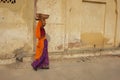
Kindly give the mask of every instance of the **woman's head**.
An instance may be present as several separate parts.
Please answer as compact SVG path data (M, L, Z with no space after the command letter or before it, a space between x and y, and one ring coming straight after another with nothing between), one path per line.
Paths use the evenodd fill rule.
M36 20L41 20L44 27L46 24L46 19L50 18L49 17L49 16L50 15L46 14L37 13L36 16Z
M46 24L46 19L42 18L41 21L42 21L42 25L45 26Z

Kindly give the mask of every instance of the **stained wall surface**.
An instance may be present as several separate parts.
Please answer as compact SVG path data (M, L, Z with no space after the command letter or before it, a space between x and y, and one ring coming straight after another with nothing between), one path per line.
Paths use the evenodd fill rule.
M34 11L33 12L34 8L34 4L33 0L17 0L16 3L12 4L10 3L6 3L0 2L0 54L11 54L15 51L21 49L28 51L32 51L33 45L33 25L34 17L33 19L34 15L33 17Z
M50 17L47 21L47 24L46 29L49 35L50 39L49 51L53 52L56 51L73 50L77 50L93 48L113 48L119 46L120 40L120 35L119 37L120 31L119 33L120 28L119 23L120 25L119 10L119 6L120 2L116 0L38 0L37 5L37 12L46 13L50 15Z
M49 42L49 52L63 52L67 50L79 50L83 49L104 48L114 48L120 46L120 12L120 1L118 0L17 0L15 4L1 3L0 4L0 54L7 53L12 53L16 50L21 48L31 52L34 51L36 40L34 36L35 30L35 26L36 22L34 18L36 13L43 13L48 14L50 15L49 19L46 20L47 24L45 28L47 33L47 37ZM36 1L36 6L35 4Z

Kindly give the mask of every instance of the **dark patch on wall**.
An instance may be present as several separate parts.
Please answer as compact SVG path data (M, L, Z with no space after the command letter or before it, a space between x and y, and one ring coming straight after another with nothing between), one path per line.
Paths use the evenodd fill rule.
M69 11L70 13L72 10L72 8L70 8Z
M105 44L109 44L107 42L110 40L106 38L105 38L103 34L101 33L82 33L81 36L81 40L85 43L87 44L85 45L90 45L94 47L94 48L99 47L101 47L105 45Z
M72 42L68 43L68 48L73 48L74 47L79 48L80 46L80 42Z
M58 51L59 50L63 49L63 45L58 45L60 46L57 46Z
M102 1L94 1L86 0L82 0L82 2L94 3L99 4L106 4L106 2Z
M14 50L14 52L13 52L15 55L16 61L23 62L23 57L25 56L25 52L23 48L24 47Z
M0 0L0 3L9 3L13 4L16 3L16 0Z
M120 42L118 46L119 48L120 46Z

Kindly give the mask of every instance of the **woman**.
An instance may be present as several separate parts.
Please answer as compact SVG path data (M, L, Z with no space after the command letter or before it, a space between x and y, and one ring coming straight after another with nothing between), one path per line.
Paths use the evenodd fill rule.
M46 38L46 33L44 28L46 24L45 18L46 20L49 16L50 15L42 14L37 14L37 19L38 21L36 29L36 37L38 41L38 43L36 47L36 53L34 59L35 57L35 59L32 64L33 69L37 71L38 68L43 69L49 69L49 65L48 52L48 42Z

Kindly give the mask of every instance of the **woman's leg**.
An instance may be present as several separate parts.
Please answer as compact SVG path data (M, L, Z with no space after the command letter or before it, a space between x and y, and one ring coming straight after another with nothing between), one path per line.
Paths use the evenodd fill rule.
M39 60L35 60L32 64L33 68L36 70L38 67L44 69L49 69L49 64L48 51L48 42L45 38L44 42L44 46L42 55Z
M45 38L44 43L43 56L43 58L40 64L39 63L39 68L41 68L44 69L42 68L48 69L49 68L49 64L48 51L48 42Z

